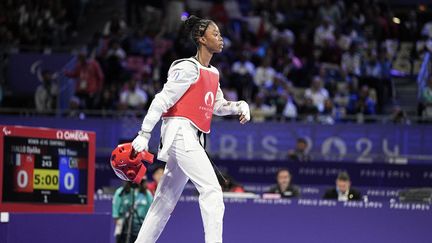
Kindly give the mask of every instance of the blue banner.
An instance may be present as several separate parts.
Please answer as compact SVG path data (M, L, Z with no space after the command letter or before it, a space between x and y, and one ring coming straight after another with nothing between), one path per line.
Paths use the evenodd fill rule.
M210 138L210 152L223 159L258 159L269 160L286 159L287 151L294 148L297 138L305 138L308 145L307 150L315 160L323 160L336 161L345 160L355 162L368 163L380 161L385 162L404 164L410 161L416 161L431 162L432 156L432 126L428 125L411 125L413 126L386 124L349 124L327 125L292 123L254 123L241 125L236 122L213 122L212 131Z
M213 121L212 130L208 140L208 150L215 158L222 159L270 160L286 160L288 150L295 147L296 139L300 137L305 138L308 144L308 151L314 160L325 161L344 161L364 163L384 162L400 164L413 163L432 163L432 125L358 124L347 124L329 125L290 123L252 123L241 125L235 121ZM136 135L143 119L131 118L92 118L88 119L66 118L49 118L33 117L27 120L20 117L0 116L0 123L7 125L21 125L71 129L79 129L95 131L97 135L97 154L100 156L109 154L120 141L131 141ZM153 131L150 143L150 149L155 152L159 143L160 130L159 125Z
M72 55L64 53L48 54L47 55L35 53L18 53L16 54L12 54L10 57L7 73L8 73L9 86L15 95L33 95L41 81L41 74L44 69L54 73L62 70L66 63L72 59Z
M429 164L419 164L401 165L377 163L371 164L348 163L332 162L304 162L237 160L235 161L229 160L216 161L218 168L226 173L236 180L242 183L275 184L275 177L278 170L282 168L288 168L292 176L292 180L294 184L307 185L334 185L336 179L339 173L344 171L349 174L354 187L369 187L373 188L382 187L397 187L401 188L408 187L429 187L432 183L432 166Z

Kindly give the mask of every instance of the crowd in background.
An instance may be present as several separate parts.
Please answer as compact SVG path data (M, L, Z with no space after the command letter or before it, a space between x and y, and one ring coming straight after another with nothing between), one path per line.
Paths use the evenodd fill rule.
M94 34L88 44L79 52L76 65L72 70L60 70L76 82L76 95L71 99L70 108L116 110L134 110L145 111L153 97L162 87L171 63L176 59L193 56L196 48L187 36L183 35L182 22L191 14L214 20L221 30L224 40L224 52L213 57L212 64L219 69L221 86L228 100L245 100L250 103L254 122L278 119L317 121L331 125L350 115L372 115L393 112L395 122L406 122L404 111L397 106L391 111L385 108L394 103L394 89L392 81L392 70L395 54L394 44L400 42L412 43L432 37L432 22L418 16L420 9L406 10L396 18L392 8L386 2L371 0L350 1L334 0L312 1L279 1L247 0L213 1L142 1L127 0L124 11L113 12L111 19ZM67 21L68 12L62 2L53 0L38 5L39 12L29 4L24 4L6 17L7 27L0 28L2 33L6 31L13 40L23 44L61 42L67 34L63 31L73 27L73 21ZM424 52L413 45L411 62ZM37 32L33 39L26 38L26 29ZM31 21L32 16L41 16L38 21ZM10 23L10 18L19 21ZM30 24L35 25L39 28L31 28Z
M70 36L76 35L77 24L84 11L86 1L48 0L44 1L30 0L5 0L0 2L0 36L3 36L0 40L0 46L5 49L10 47L16 51L40 50L54 46L66 44Z

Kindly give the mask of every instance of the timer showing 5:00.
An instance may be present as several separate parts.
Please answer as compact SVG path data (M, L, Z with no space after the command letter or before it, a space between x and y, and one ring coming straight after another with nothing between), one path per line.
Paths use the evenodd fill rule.
M75 165L76 159L69 157L59 157L59 169L51 169L35 168L35 156L27 154L17 154L15 158L14 175L14 191L19 192L33 192L33 190L52 190L67 194L79 194L79 170Z
M46 169L34 169L34 173L33 186L34 189L43 190L58 190L59 188L59 172L58 170Z

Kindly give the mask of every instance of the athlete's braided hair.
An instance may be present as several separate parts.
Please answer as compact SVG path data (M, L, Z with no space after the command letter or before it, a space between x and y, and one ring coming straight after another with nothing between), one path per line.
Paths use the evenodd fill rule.
M206 30L212 21L213 20L204 19L194 16L196 15L191 15L184 23L185 27L185 31L189 34L192 40L197 47L199 46L199 38L203 36L204 35Z

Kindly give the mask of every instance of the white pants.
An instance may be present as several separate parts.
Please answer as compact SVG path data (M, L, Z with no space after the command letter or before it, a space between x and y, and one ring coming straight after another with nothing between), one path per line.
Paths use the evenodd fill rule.
M154 243L158 239L166 224L183 190L185 185L189 179L194 183L199 193L199 202L205 234L205 243L222 243L222 237L224 207L222 191L211 163L204 150L201 146L190 146L195 149L185 149L185 140L181 131L178 131L168 151L169 158L164 172L155 194L154 200L144 221L135 243ZM187 141L187 143L194 142L199 144L198 138L193 141Z

